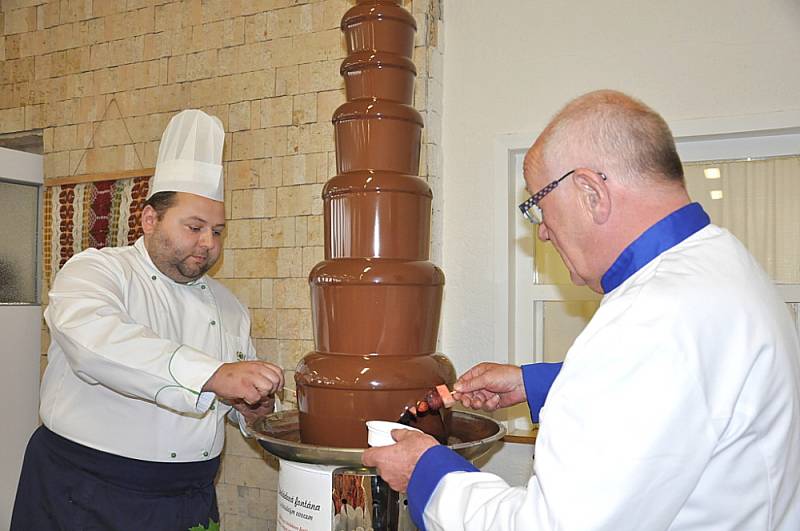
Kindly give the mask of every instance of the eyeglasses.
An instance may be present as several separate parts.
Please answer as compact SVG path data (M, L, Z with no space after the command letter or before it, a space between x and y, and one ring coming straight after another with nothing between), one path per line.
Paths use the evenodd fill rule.
M518 207L524 217L534 224L541 224L543 221L543 214L541 208L538 206L541 200L558 186L562 180L574 173L578 169L573 169L563 175L545 186L534 194L528 199L519 205ZM596 172L601 176L603 180L607 179L606 175L601 172Z

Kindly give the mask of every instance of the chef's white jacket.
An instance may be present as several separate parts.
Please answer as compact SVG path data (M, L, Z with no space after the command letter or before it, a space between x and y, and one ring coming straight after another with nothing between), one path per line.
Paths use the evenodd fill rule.
M256 358L250 336L249 312L222 284L207 276L187 284L176 283L154 266L141 238L133 246L85 250L70 259L55 278L45 315L51 334L48 363L42 382L40 415L46 427L61 436L94 449L126 457L158 462L186 462L208 460L220 454L224 440L224 417L232 409L216 401L213 393L201 393L201 388L223 362Z
M789 313L768 278L745 248L728 231L703 222L683 235L685 224L697 223L699 205L692 204L666 218L669 223L654 226L624 252L605 281L606 293L596 314L571 347L541 411L533 474L526 487L511 487L494 474L482 473L444 447L435 447L421 456L408 486L412 516L428 530L564 530L649 531L654 530L731 531L800 530L800 347Z

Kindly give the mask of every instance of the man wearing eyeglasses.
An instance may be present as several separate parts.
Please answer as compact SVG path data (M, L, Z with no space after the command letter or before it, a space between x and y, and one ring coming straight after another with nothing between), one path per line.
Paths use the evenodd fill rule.
M567 353L563 366L479 364L458 379L455 396L467 407L493 410L528 401L533 418L541 417L533 475L525 487L511 487L495 475L484 473L426 435L401 430L393 433L398 444L364 451L364 463L375 467L394 489L407 490L412 517L421 529L450 531L498 529L663 530L800 530L800 345L788 311L773 289L772 282L740 242L727 231L712 224L700 205L690 201L671 133L663 119L645 104L615 91L597 91L575 99L556 115L525 156L524 175L531 197L518 208L536 227L539 238L554 244L574 282L604 295L600 307Z

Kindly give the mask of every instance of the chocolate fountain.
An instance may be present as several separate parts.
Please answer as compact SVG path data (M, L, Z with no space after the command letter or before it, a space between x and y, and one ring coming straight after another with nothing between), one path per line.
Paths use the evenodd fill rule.
M372 470L361 467L361 455L367 444L366 420L396 420L435 386L455 382L455 371L447 358L435 352L444 282L443 272L429 261L431 189L418 175L423 119L411 105L416 70L411 60L417 23L397 0L358 0L341 21L349 52L341 66L348 100L334 112L337 173L323 188L325 238L323 259L309 274L315 347L298 365L295 375L298 409L273 413L246 427L247 434L255 436L266 450L280 458L278 529L413 529L402 494L392 491ZM410 424L433 436L468 459L479 457L506 432L494 419L444 408L435 413L409 419Z
M429 261L431 190L418 175L422 118L411 105L416 71L411 61L416 25L413 17L393 0L364 0L348 11L341 22L349 52L341 67L348 100L333 113L338 175L328 181L324 189L325 259L310 272L312 315L316 350L304 358L295 372L302 442L326 446L367 447L366 420L398 420L406 404L412 404L434 386L456 380L450 360L435 352L444 280L443 272ZM440 415L421 417L414 425L445 443L449 432L449 410Z

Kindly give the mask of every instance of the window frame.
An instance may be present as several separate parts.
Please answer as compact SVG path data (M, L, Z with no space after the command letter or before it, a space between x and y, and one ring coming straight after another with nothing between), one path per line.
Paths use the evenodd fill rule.
M34 302L14 302L0 303L0 305L7 307L14 306L40 306L42 297L43 237L43 218L44 176L44 159L42 155L5 148L0 146L0 181L7 183L30 186L36 189L36 205L37 210L36 221L36 248L35 271L31 272L34 276Z
M520 365L544 361L544 305L548 302L599 300L601 296L584 287L556 284L537 284L538 276L534 266L534 251L531 225L519 215L515 206L526 198L522 173L522 162L526 152L539 133L498 135L494 143L494 227L494 280L495 324L493 361ZM670 123L682 162L696 162L710 160L741 160L747 158L800 155L800 110L757 115L676 121ZM525 404L506 410L501 416L510 432L528 431L532 428ZM775 284L785 303L795 304L795 325L800 332L800 284Z

